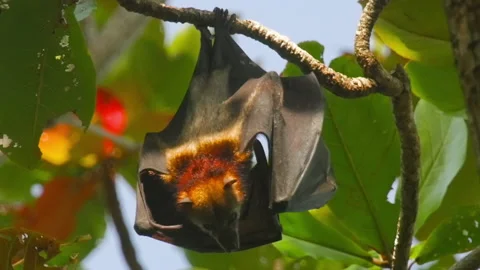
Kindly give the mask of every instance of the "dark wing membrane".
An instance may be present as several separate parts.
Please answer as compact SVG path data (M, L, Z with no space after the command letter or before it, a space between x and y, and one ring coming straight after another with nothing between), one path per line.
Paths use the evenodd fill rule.
M285 212L304 211L321 207L332 197L336 190L336 185L330 165L330 159L328 150L321 139L321 134L324 116L325 100L320 85L312 73L304 76L281 78L283 87L283 96L281 108L275 115L272 148L272 183L273 207L276 212Z

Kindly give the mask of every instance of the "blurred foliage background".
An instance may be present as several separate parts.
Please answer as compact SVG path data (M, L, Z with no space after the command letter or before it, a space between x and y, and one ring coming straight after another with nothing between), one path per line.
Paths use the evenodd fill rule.
M183 98L195 65L199 48L199 33L193 26L181 31L170 44L166 44L163 22L127 12L119 8L115 0L46 1L0 1L0 37L7 37L0 44L0 269L46 269L81 268L82 261L97 245L106 230L104 196L97 169L106 159L118 160L118 172L135 189L138 148L146 132L159 131L169 122ZM399 207L398 197L387 201L387 196L397 184L400 171L400 143L394 123L389 99L379 94L353 100L342 99L326 91L328 106L325 119L323 136L330 150L339 188L337 195L326 207L303 213L291 213L280 215L284 231L283 241L235 254L201 254L185 251L192 266L198 269L382 269L391 259ZM480 244L480 185L465 119L464 101L453 60L442 0L392 0L375 26L374 52L388 70L401 63L409 74L415 96L415 119L421 139L422 167L419 214L415 228L416 243L411 254L412 261L419 265L428 263L428 269L445 269L455 262L453 255L469 251ZM351 53L347 52L326 64L334 69L350 76L363 76ZM318 41L304 41L300 46L322 61L324 48ZM288 63L282 76L298 75L302 71ZM128 36L123 45L111 44Z

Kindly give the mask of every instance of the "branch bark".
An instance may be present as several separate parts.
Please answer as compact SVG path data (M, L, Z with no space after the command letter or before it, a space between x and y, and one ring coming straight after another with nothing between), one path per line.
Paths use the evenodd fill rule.
M418 200L420 173L420 146L418 134L414 119L410 83L408 76L402 67L398 65L393 75L386 71L370 50L370 39L374 25L384 7L388 4L389 0L368 0L365 6L359 24L355 39L355 52L358 62L362 67L366 76L371 78L378 82L386 95L392 96L393 111L401 143L402 176L401 193L401 210L397 225L396 239L393 254L392 269L399 270L407 269L414 231L414 226L418 210Z
M464 94L467 110L469 127L475 143L477 155L477 168L480 174L480 2L473 0L445 0L445 8L447 16L455 60Z
M453 50L456 64L464 94L468 117L468 123L470 131L474 141L477 155L477 170L480 174L480 5L479 1L471 0L445 0L444 4L448 22ZM480 247L478 247L465 257L450 268L451 270L464 269L476 269L480 268Z
M399 65L394 75L404 83L404 90L399 96L392 98L393 109L397 127L401 143L401 159L402 163L401 168L402 173L401 182L401 210L397 225L397 231L393 255L392 269L396 270L407 269L414 232L414 227L418 211L418 204L420 173L420 144L417 129L414 120L414 115L410 85L406 72Z

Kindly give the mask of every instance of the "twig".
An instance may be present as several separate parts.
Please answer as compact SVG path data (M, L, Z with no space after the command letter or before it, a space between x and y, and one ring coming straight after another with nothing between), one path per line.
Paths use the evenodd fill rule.
M232 33L239 33L256 40L268 46L279 54L283 58L297 65L304 70L310 70L315 73L320 83L334 94L346 98L353 98L365 96L379 91L377 83L372 79L361 77L350 78L341 73L335 71L317 60L286 37L278 33L263 26L257 22L250 20L243 20L237 19L233 21L231 29ZM181 23L189 23L197 25L210 26L214 25L214 16L213 12L191 8L177 8L150 0L118 0L119 4L129 11L135 12L160 19L165 21Z
M409 80L407 74L401 66L397 66L394 76L403 82L404 90L399 96L392 98L393 109L401 144L402 175L401 194L401 209L398 221L393 257L392 269L396 270L407 269L414 231L414 227L418 211L418 200L420 173L420 144L417 129L414 120L413 107Z
M129 236L128 231L124 222L118 199L115 187L115 179L114 181L115 173L113 167L113 161L107 161L103 165L103 171L102 180L104 187L106 198L106 203L112 218L118 234L121 243L122 251L126 261L129 266L131 270L142 270L142 267L139 263L136 257L136 253Z
M479 269L480 267L480 247L478 247L472 251L466 256L456 263L450 268L450 270L454 270L475 269Z
M370 50L370 38L372 34L373 27L384 7L388 4L389 0L377 0L375 1L368 1L366 4L359 22L355 38L355 53L357 61L364 70L365 76L372 78L381 86L381 92L389 96L398 96L403 90L403 86L401 82L390 74L387 70L386 71Z

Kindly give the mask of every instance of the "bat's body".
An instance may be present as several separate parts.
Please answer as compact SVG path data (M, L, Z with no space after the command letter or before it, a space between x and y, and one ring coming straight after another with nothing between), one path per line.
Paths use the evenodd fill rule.
M135 229L140 234L149 236L194 250L215 252L247 249L276 241L281 239L281 227L278 220L278 213L290 211L302 211L322 207L335 192L336 187L330 166L328 151L320 138L325 101L316 78L312 75L284 78L273 72L267 73L248 58L229 35L226 14L218 9L214 45L206 28L199 27L201 34L201 46L199 58L189 89L176 115L162 132L146 134L139 170L138 205Z

